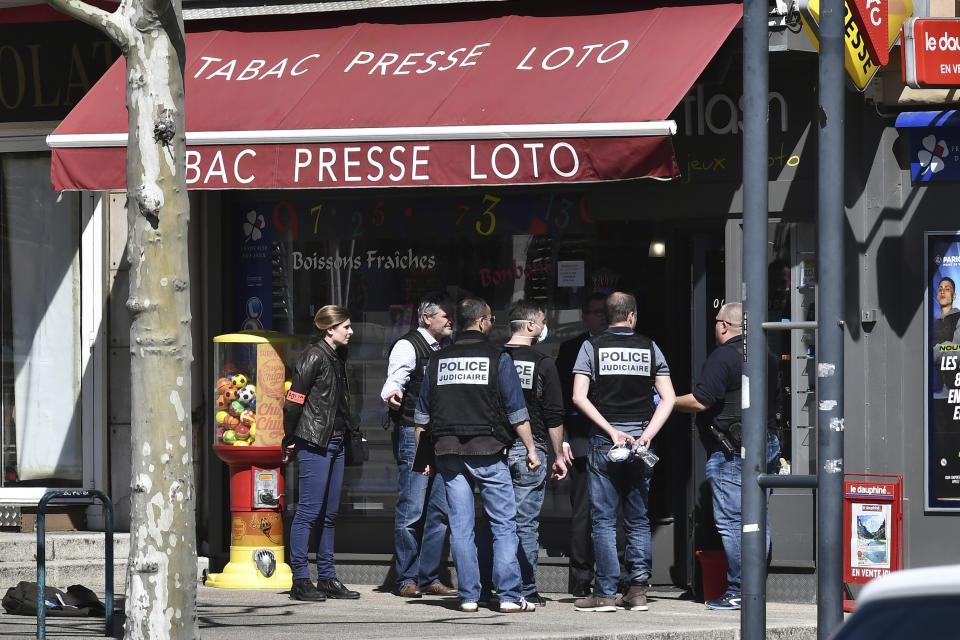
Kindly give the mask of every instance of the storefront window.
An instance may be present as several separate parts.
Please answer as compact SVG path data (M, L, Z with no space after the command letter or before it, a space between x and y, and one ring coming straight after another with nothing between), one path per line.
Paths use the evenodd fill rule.
M75 485L81 481L82 461L80 422L79 308L80 298L79 239L79 204L77 195L52 193L49 185L50 163L49 154L5 154L0 157L0 258L2 359L0 366L2 390L2 486L31 485Z
M690 342L662 304L672 296L666 259L661 251L649 251L652 239L662 243L669 254L670 244L653 224L635 220L593 220L584 193L476 193L403 196L331 197L323 194L235 195L235 229L224 243L232 281L224 301L236 309L236 328L263 328L309 336L313 314L324 304L337 303L350 309L354 330L348 365L352 399L371 447L370 461L346 471L341 517L384 520L383 526L366 527L356 536L338 536L338 552L389 552L392 547L392 523L396 489L396 470L386 409L380 398L389 351L395 340L416 324L416 305L428 292L445 292L454 300L470 295L487 299L497 319L491 339L502 342L509 338L508 309L512 302L524 297L544 303L550 337L537 347L554 357L562 342L583 332L580 305L593 290L634 292L641 304L641 328L661 343L664 335ZM567 484L550 482L542 519L570 517Z

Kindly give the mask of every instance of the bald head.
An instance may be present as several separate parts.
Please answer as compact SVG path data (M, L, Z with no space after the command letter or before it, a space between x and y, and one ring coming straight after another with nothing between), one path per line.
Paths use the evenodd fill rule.
M741 303L727 303L722 306L718 312L716 318L716 332L717 342L721 344L725 343L729 339L742 334L743 329L742 314L742 307Z

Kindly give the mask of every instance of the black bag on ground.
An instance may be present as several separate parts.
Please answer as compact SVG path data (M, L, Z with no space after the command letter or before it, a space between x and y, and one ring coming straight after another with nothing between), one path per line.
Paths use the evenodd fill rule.
M45 585L45 615L67 617L104 617L106 608L93 591L81 585L70 585L66 592ZM36 582L21 581L15 586L8 589L2 600L3 609L9 614L35 616L37 615L38 586Z

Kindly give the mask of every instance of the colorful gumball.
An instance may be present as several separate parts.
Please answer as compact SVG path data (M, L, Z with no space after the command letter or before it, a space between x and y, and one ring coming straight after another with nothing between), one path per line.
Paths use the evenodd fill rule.
M253 441L256 436L256 426L255 424L250 426L250 440Z
M229 414L224 418L223 426L228 429L234 429L240 424L239 419L235 416Z
M218 441L222 441L223 437L224 434L226 430L223 426L218 426L217 429L216 433L216 437Z
M237 440L235 431L233 429L229 429L223 432L222 438L223 442L227 444L233 444Z
M230 414L225 410L220 410L216 413L215 420L217 425L222 425L225 418Z
M229 406L229 403L223 394L218 396L216 403L216 407L218 411L226 411Z
M256 416L255 412L247 409L240 413L239 418L241 424L249 427L255 424Z
M248 380L247 376L241 373L236 373L231 379L235 387L239 389L247 385L248 384Z
M238 400L245 405L249 405L251 401L252 402L256 395L255 386L248 384L238 390L237 395Z
M229 378L223 377L218 379L216 384L217 392L221 394L230 389L235 388L232 382Z
M237 441L233 442L233 446L249 446L249 441L241 440L235 440Z
M239 416L245 409L244 405L238 401L234 400L234 401L230 403L228 410L231 415L235 416Z
M247 406L248 408L249 409L255 411L256 409L257 403L257 399L258 398L254 397Z
M237 440L245 440L249 439L249 427L242 424L236 428L235 432Z
M285 393L289 391L292 386L292 381L287 379L284 383L284 391Z
M237 389L230 389L225 392L222 395L228 405L232 402L237 400Z

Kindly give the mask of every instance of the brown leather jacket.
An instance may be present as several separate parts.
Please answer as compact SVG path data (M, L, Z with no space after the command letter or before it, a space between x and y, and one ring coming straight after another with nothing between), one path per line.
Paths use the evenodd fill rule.
M339 400L344 393L349 401L349 393L344 366L345 357L338 354L322 339L302 353L292 372L292 384L284 403L284 447L291 443L294 436L321 448L326 447L332 434Z

